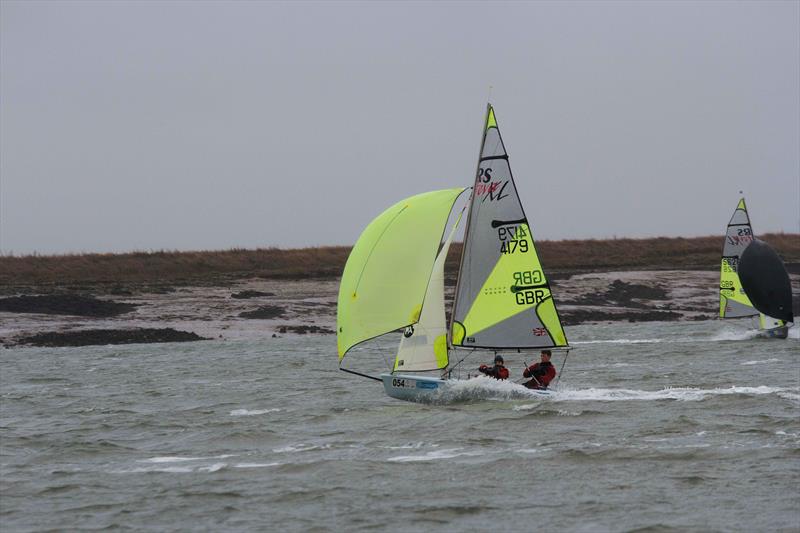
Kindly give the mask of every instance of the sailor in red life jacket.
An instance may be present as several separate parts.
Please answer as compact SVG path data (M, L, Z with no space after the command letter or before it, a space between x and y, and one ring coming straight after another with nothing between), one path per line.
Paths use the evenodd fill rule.
M556 375L556 370L550 361L551 357L551 350L543 350L541 353L541 362L532 365L524 370L523 377L532 379L522 385L531 389L546 389Z
M509 378L509 371L504 365L504 358L500 355L496 355L494 359L494 366L490 367L484 364L479 367L479 371L484 374L499 380L504 380Z

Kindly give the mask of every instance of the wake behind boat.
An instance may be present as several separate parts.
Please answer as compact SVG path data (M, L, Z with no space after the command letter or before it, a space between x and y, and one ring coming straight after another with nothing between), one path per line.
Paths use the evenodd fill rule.
M528 221L521 204L492 106L488 105L475 181L469 200L464 242L450 324L446 322L444 294L444 263L462 214L458 215L443 244L439 246L456 200L466 189L458 188L419 194L397 203L373 220L358 239L347 261L340 286L337 313L337 340L340 369L381 381L388 396L410 401L437 401L467 377L479 354L489 351L515 352L522 363L524 350L569 348L548 282L537 253ZM391 370L378 378L341 367L343 358L355 345L396 330L404 330ZM530 394L549 395L549 390L530 390Z

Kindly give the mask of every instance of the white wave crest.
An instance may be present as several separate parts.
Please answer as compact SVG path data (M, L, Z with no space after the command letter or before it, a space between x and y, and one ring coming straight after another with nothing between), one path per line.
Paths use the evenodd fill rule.
M224 454L219 456L207 457L191 457L169 456L161 456L139 460L136 462L145 463L174 463L190 461L196 461L212 459L222 459L236 456L231 454Z
M278 466L282 463L275 462L270 463L241 463L233 465L234 468L260 468Z
M230 411L230 416L253 416L265 414L274 412L278 412L281 410L277 408L271 408L273 409L256 410L238 409Z
M779 391L778 396L782 398L800 402L800 395L796 392L780 392Z
M769 363L777 362L781 362L781 359L773 358L765 360L754 360L741 363L739 364L744 366L748 365L753 365Z
M188 457L166 456L161 457L155 457L147 459L139 460L136 462L151 463L165 463L176 462L191 461L202 460L202 457Z
M470 456L481 455L476 452L463 452L461 448L453 448L451 449L434 450L421 455L409 455L392 457L387 459L387 461L394 462L410 462L431 461L443 459L448 459L460 456Z
M331 447L330 444L320 445L321 446L305 444L301 443L301 444L286 446L281 448L273 449L273 452L278 453L293 453L324 449L328 449Z
M657 391L648 391L624 389L601 389L597 388L573 390L561 390L556 393L553 399L559 401L644 401L661 400L700 401L711 396L728 395L760 395L785 393L791 389L764 386L752 387L741 387L733 386L728 388L705 389L691 388L668 388Z
M495 399L506 400L540 398L545 398L553 395L551 391L532 390L510 380L498 380L484 376L471 379L454 381L438 396L437 401L441 402Z
M194 471L194 468L188 467L166 466L167 467L133 468L135 469L113 471L112 473L126 474L127 473L149 473L153 472L158 473L190 473Z
M727 328L718 332L711 337L710 341L738 341L754 339L758 335L758 330L736 330Z
M598 340L578 341L574 341L570 343L571 345L594 344L639 344L660 343L664 341L663 339L653 338L655 339L620 339Z
M221 469L226 467L228 465L225 463L214 463L214 464L207 466L199 467L197 470L201 472L215 472L221 470Z
M175 457L167 456L136 461L140 463L148 463L152 465L123 470L114 471L111 473L185 473L200 472L209 473L216 472L228 466L227 463L219 462L208 464L184 464L180 466L176 465L170 465L167 463L181 463L206 460L210 458L192 457ZM217 457L232 457L232 455L223 455Z

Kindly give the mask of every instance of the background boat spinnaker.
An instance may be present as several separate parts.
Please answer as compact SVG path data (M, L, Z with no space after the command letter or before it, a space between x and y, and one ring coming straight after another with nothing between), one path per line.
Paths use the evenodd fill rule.
M743 287L754 307L765 315L788 322L793 322L791 284L790 279L783 262L774 249L765 242L755 238L741 255L739 262L739 275Z

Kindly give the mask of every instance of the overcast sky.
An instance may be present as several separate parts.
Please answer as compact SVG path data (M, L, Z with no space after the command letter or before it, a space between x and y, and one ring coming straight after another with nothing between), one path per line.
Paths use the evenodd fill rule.
M743 188L756 233L800 230L800 2L533 2L529 3L169 2L3 2L0 6L0 252L43 253L352 244L366 224L383 209L413 193L472 184L489 86L517 185L536 239L721 235Z

